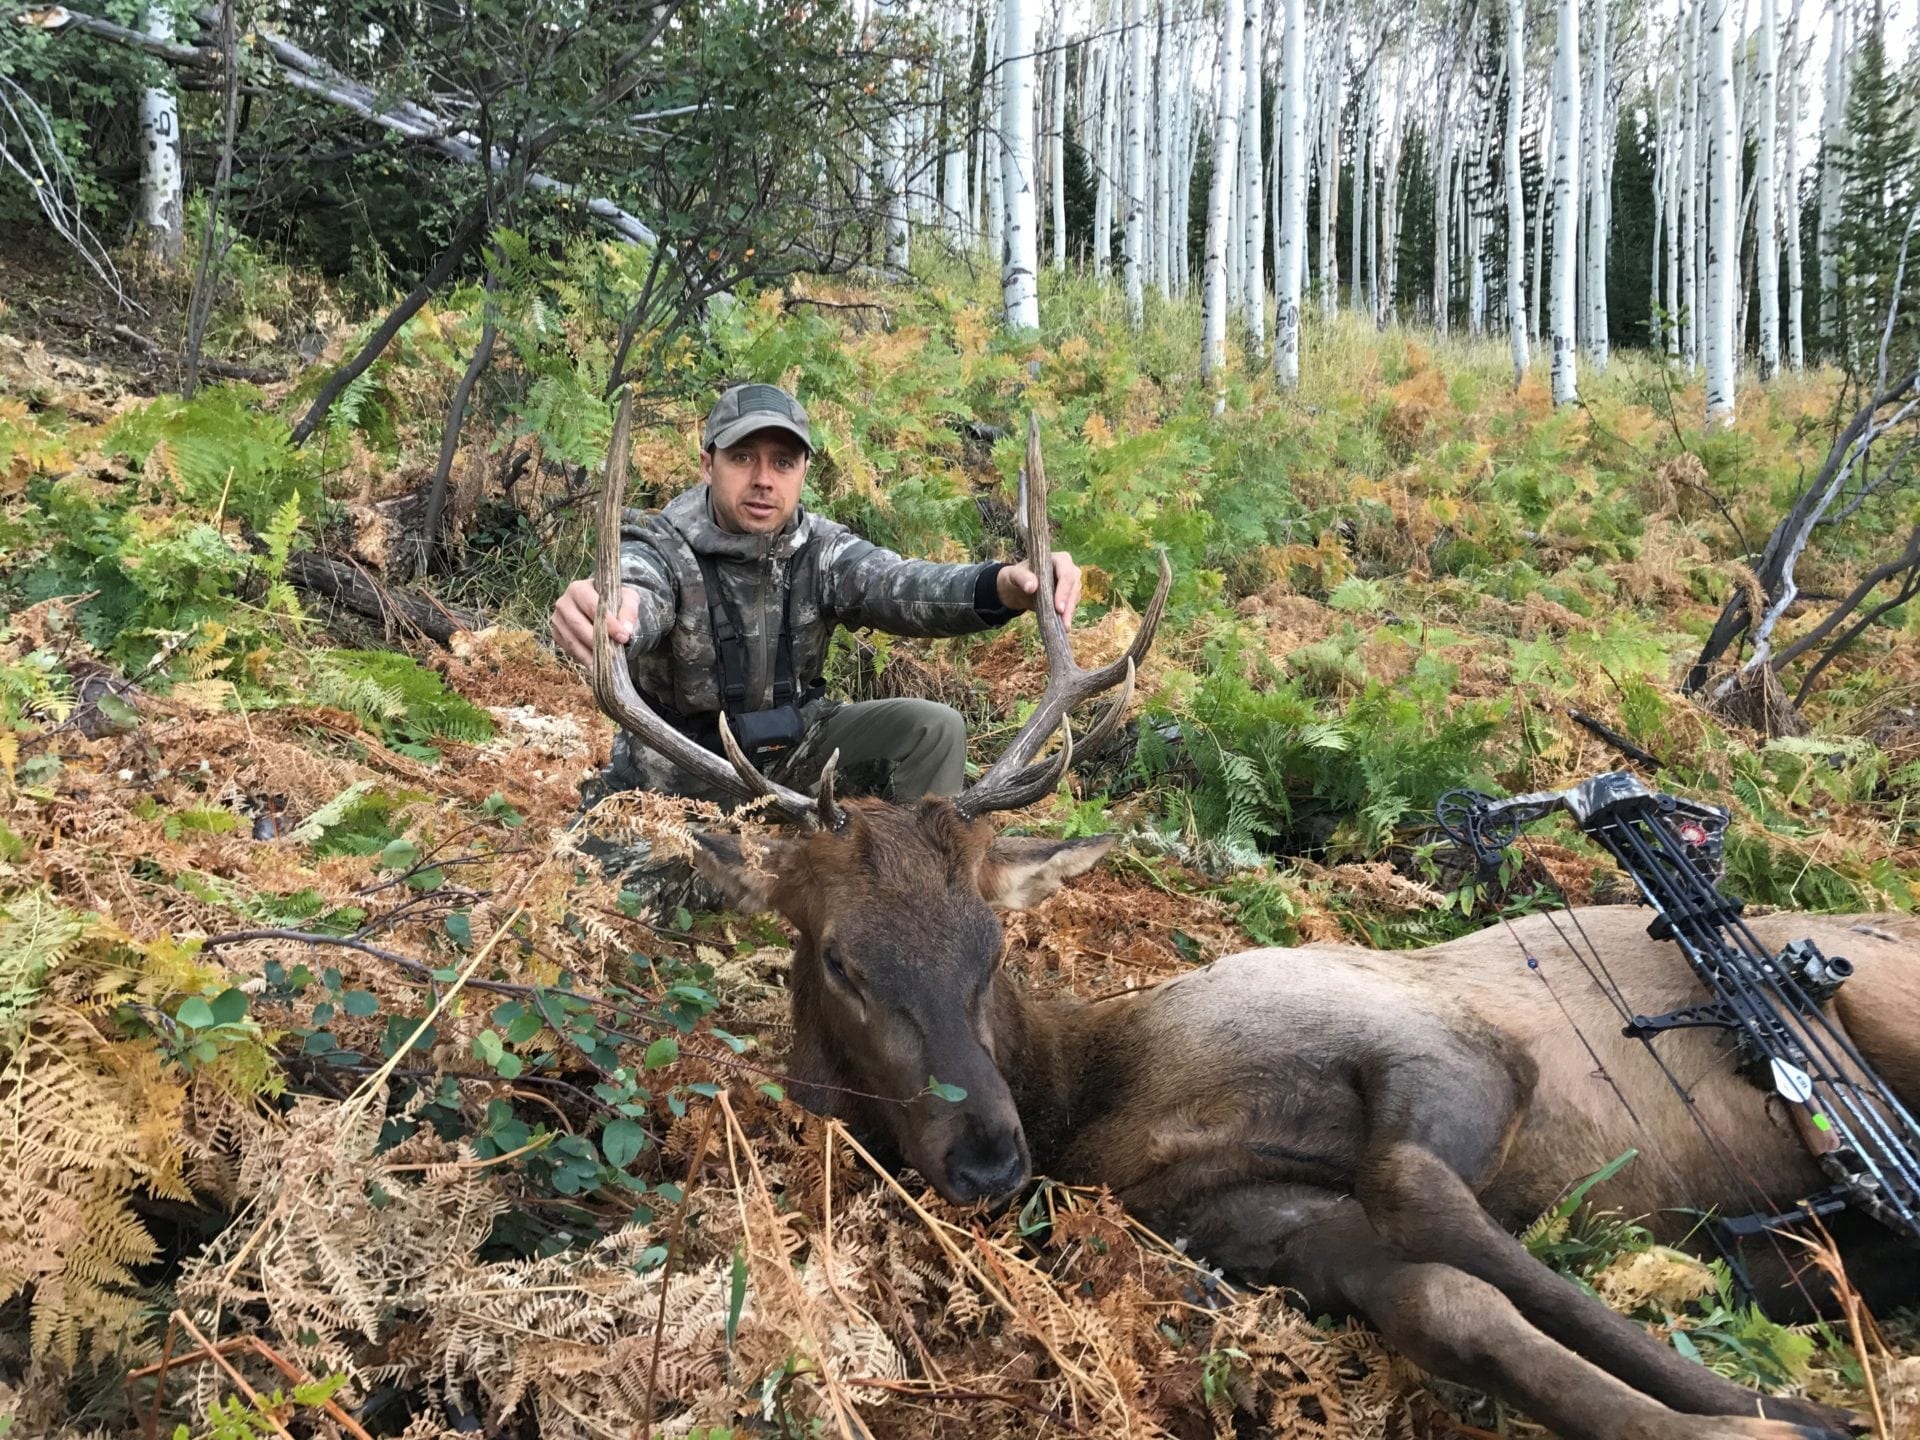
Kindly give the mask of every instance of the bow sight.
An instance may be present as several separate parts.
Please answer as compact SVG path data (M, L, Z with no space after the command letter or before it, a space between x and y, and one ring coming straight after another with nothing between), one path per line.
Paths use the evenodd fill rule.
M1878 1219L1910 1243L1920 1245L1920 1125L1821 1008L1853 971L1845 957L1825 955L1810 938L1770 953L1741 918L1745 902L1719 889L1728 810L1654 791L1630 773L1609 772L1563 790L1536 792L1500 800L1465 789L1447 793L1438 804L1439 825L1489 872L1524 826L1563 810L1622 866L1656 914L1648 933L1676 942L1710 998L1664 1015L1632 1015L1623 1032L1650 1045L1662 1032L1678 1028L1717 1027L1733 1032L1742 1069L1755 1083L1778 1094L1791 1107L1806 1143L1834 1185L1783 1214L1753 1215L1719 1222L1731 1236L1748 1235L1853 1205ZM1623 1017L1630 1012L1616 992Z

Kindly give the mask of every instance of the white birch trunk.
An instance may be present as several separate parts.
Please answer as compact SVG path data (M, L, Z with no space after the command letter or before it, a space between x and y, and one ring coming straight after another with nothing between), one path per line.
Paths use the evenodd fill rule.
M1363 236L1371 190L1371 135L1378 74L1377 63L1368 67L1365 89L1362 93L1352 143L1352 179L1350 201L1352 207L1349 219L1349 256L1351 271L1348 282L1350 307L1356 314L1363 309L1364 258Z
M1217 98L1213 146L1213 166L1209 196L1203 300L1203 378L1219 381L1226 359L1228 259L1240 111L1240 48L1242 24L1240 0L1222 0L1220 23ZM1223 382L1216 398L1216 413L1224 409L1225 397Z
M1763 380L1773 377L1780 364L1778 244L1775 186L1775 154L1778 110L1776 84L1775 0L1760 0L1760 25L1757 37L1758 93L1755 132L1756 277L1758 298L1760 373Z
M1379 315L1379 322L1383 328L1397 319L1397 287L1400 235L1400 206L1398 200L1398 184L1404 137L1404 112L1396 116L1394 129L1388 139L1388 161L1382 184L1384 228L1382 234L1382 245L1384 250Z
M1699 46L1701 6L1711 0L1694 0L1689 7L1682 111L1681 184L1682 211L1679 244L1681 256L1681 290L1682 360L1689 372L1698 369L1700 348L1701 295L1699 282L1700 186Z
M1004 158L1005 23L1005 6L1014 0L999 0L990 9L988 68L982 101L983 113L989 118L985 130L985 182L987 213L984 232L989 258L1003 263L1006 253L1006 193Z
M1017 333L1039 329L1037 282L1038 250L1034 139L1036 0L1002 0L1002 92L999 122L1002 135L1001 176L1005 221L1002 243L1002 284L1006 327Z
M1264 27L1260 0L1245 0L1242 52L1243 81L1241 138L1242 248L1243 278L1241 286L1241 304L1251 357L1263 363L1267 356L1264 258L1265 230L1262 141L1262 75Z
M973 36L967 17L970 12L957 7L949 13L946 28L946 82L943 89L946 147L943 153L941 197L944 226L954 246L963 247L969 244L971 227L966 144L962 127L968 102L967 83L971 68Z
M1051 268L1063 273L1067 265L1066 191L1064 154L1067 137L1066 108L1067 53L1064 48L1064 28L1055 33L1056 46L1052 61L1050 173L1051 220L1053 241L1050 259Z
M1648 334L1649 347L1657 353L1664 344L1663 308L1661 287L1663 271L1662 235L1667 222L1665 179L1665 117L1661 105L1661 91L1657 85L1652 98L1653 106L1652 122L1654 142L1651 170L1653 213L1652 242L1650 248Z
M1557 41L1554 97L1556 145L1554 172L1554 226L1552 270L1551 325L1553 399L1557 405L1577 402L1575 287L1576 236L1578 219L1580 111L1579 107L1578 0L1557 0Z
M1319 287L1323 318L1331 323L1337 314L1339 275L1334 237L1339 205L1341 117L1346 65L1346 42L1350 7L1342 7L1340 27L1325 61L1329 68L1322 87L1321 141L1319 155L1319 170L1321 190L1319 251L1320 261Z
M1179 66L1183 63L1176 53L1176 39L1171 22L1168 0L1159 0L1155 8L1159 62L1155 68L1155 117L1152 165L1154 176L1154 205L1150 230L1152 238L1152 280L1163 297L1177 293L1173 267L1172 230L1175 210L1173 193L1174 153L1177 147L1174 106Z
M1521 275L1525 259L1525 226L1520 141L1523 108L1524 0L1508 0L1507 11L1508 34L1507 75L1509 90L1503 153L1506 192L1507 234L1506 288L1510 350L1516 389L1523 380L1529 363L1525 305Z
M1804 286L1797 137L1802 96L1801 53L1798 46L1800 0L1794 0L1786 34L1786 48L1792 62L1789 74L1789 89L1784 140L1784 223L1787 258L1788 306L1786 320L1788 336L1788 365L1797 370L1805 365L1804 322Z
M1125 141L1125 202L1123 244L1124 279L1129 323L1137 331L1144 323L1144 264L1146 253L1146 128L1147 48L1143 0L1127 0L1127 97Z
M1277 383L1284 389L1296 389L1299 382L1301 304L1306 255L1306 193L1309 159L1306 149L1306 108L1305 17L1303 0L1283 0L1284 12L1277 119L1281 127L1280 178L1277 206L1280 216L1279 242L1276 246L1276 321L1275 366Z
M1437 162L1433 173L1434 207L1433 311L1435 328L1441 336L1447 334L1450 326L1450 305L1452 288L1451 261L1451 242L1453 179L1453 118L1451 113L1453 76L1450 70L1437 123Z
M1118 163L1118 143L1120 119L1120 97L1125 84L1125 52L1122 35L1108 37L1102 101L1101 139L1097 159L1098 181L1094 243L1096 277L1106 277L1111 266L1113 220L1122 177Z
M1686 242L1679 201L1681 178L1681 145L1678 132L1681 108L1678 79L1676 78L1674 96L1667 109L1667 123L1672 131L1665 158L1666 171L1665 190L1667 197L1666 253L1666 351L1676 361L1681 355L1681 313L1684 301L1681 283L1681 249Z
M1707 39L1708 70L1712 101L1706 313L1703 320L1707 377L1707 414L1709 421L1730 424L1735 410L1734 344L1735 286L1738 269L1738 196L1736 187L1735 150L1739 142L1734 115L1731 16L1734 0L1706 0L1713 8Z
M1838 253L1834 238L1839 223L1842 179L1838 159L1846 145L1845 105L1846 89L1845 47L1849 38L1844 6L1835 18L1827 52L1825 85L1818 224L1818 253L1819 275L1818 313L1823 342L1830 354L1836 352L1839 333L1839 296Z
M1553 92L1549 89L1542 107L1542 121L1537 149L1541 179L1534 214L1530 316L1530 333L1535 342L1542 338L1541 314L1544 294L1543 277L1546 234L1545 223L1554 191L1555 144L1553 123L1555 106Z
M1588 116L1587 148L1585 154L1586 186L1583 208L1585 224L1583 248L1586 346L1589 360L1597 372L1605 371L1609 356L1608 317L1606 299L1606 261L1608 246L1607 155L1612 143L1607 100L1608 0L1592 0L1592 52L1590 58L1590 82L1584 94Z
M180 258L184 245L184 211L177 96L164 82L142 90L140 117L142 156L139 214L146 248L155 258L170 264ZM157 3L144 12L142 30L155 41L172 42L174 34L172 13Z

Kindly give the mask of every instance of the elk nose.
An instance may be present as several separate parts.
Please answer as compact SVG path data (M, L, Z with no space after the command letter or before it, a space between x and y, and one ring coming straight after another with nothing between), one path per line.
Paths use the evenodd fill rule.
M1027 1161L1014 1136L986 1137L969 1132L948 1151L946 1166L955 1199L960 1203L1003 1198L1017 1189L1027 1179Z

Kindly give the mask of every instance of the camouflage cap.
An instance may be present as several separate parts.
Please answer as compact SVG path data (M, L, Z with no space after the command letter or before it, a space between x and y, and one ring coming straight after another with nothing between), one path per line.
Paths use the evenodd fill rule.
M732 444L748 435L764 429L778 429L795 436L810 453L813 449L807 413L795 398L777 386L761 383L734 385L722 394L707 417L703 434L702 448L709 451Z

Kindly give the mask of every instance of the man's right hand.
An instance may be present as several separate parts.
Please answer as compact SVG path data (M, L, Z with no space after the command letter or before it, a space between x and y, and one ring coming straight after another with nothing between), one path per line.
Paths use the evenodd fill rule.
M594 618L599 604L595 582L589 578L571 583L556 602L553 610L551 626L553 641L564 653L590 668L592 664ZM638 624L639 592L631 587L622 587L620 612L609 624L610 638L616 646L624 646L632 637Z

